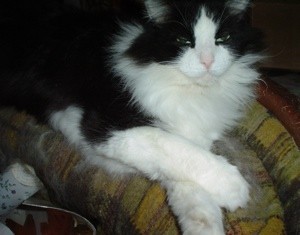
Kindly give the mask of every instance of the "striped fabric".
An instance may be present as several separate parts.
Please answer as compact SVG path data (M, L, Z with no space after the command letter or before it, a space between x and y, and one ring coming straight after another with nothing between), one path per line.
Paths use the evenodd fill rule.
M0 150L7 156L15 156L32 165L46 186L52 201L81 214L90 219L98 225L98 234L180 234L178 223L167 204L165 191L156 183L139 176L133 176L122 179L109 176L96 167L82 162L82 157L66 143L61 135L51 130L46 126L38 125L33 118L24 113L18 113L11 109L1 109L0 114ZM259 103L254 103L247 116L233 132L225 139L216 143L213 151L227 156L239 166L252 186L252 199L247 209L239 209L233 213L224 211L225 224L228 234L295 234L299 234L300 202L299 180L300 168L300 153L292 138L278 120L274 117Z

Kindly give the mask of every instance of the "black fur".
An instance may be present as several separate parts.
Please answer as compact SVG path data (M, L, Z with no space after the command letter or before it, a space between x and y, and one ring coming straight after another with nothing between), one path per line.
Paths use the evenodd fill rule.
M244 13L235 11L225 6L227 0L152 0L146 8L132 4L128 13L121 8L111 11L87 13L74 8L67 8L53 0L10 0L0 4L0 106L13 106L33 114L39 121L47 122L49 118L53 125L58 127L69 140L93 155L99 155L99 164L111 172L131 172L136 169L150 178L161 181L169 196L169 201L183 228L188 232L192 224L196 223L190 232L204 227L210 231L222 231L220 206L226 206L230 209L244 205L248 196L248 185L239 173L221 157L212 157L204 167L212 167L207 177L213 179L214 170L225 168L218 176L228 177L228 189L222 197L223 187L210 189L197 180L198 166L212 156L207 150L215 139L240 116L240 109L251 97L251 88L258 75L252 68L244 68L249 74L249 81L240 84L236 81L239 77L224 72L235 73L244 65L241 61L233 61L241 56L254 52L260 48L257 31L251 28L248 20ZM205 5L205 12L214 16L216 21L222 20L215 38L209 34L209 42L204 38L205 43L195 43L193 28L201 14L201 7ZM216 71L224 74L225 88L217 81L223 76L214 75L209 68L215 58L213 52L205 58L201 58L206 49L210 50L214 43L221 43L230 50L222 49L218 62L212 65L224 67ZM206 46L210 47L186 51L184 62L180 62L178 66L143 66L155 62L162 64L173 64L184 49ZM71 113L71 120L64 116L60 119L58 111L64 110L70 106L77 106L75 114ZM128 128L152 124L158 128L138 128L122 132L112 133L112 130L123 130ZM131 21L131 31L125 33L117 19L122 22ZM205 75L198 75L190 75L199 67ZM157 10L164 10L163 14L152 14L151 7ZM228 202L228 192L233 193L233 204ZM199 176L203 179L206 170L201 167ZM247 57L251 61L244 67L251 66L257 60ZM140 16L148 8L149 18ZM175 82L170 81L173 77L163 74L171 70L170 75L174 75ZM189 201L182 200L182 195L191 196ZM77 118L80 118L80 131L73 125L78 125ZM189 210L200 201L200 208ZM217 110L222 103L223 97L225 109ZM143 97L144 88L151 92ZM231 109L222 116L221 112L227 108ZM202 211L203 201L209 199L206 205ZM237 85L241 85L243 93L237 89ZM154 7L161 7L158 1L165 6L159 9ZM6 165L7 157L1 159ZM199 221L207 221L199 226ZM230 91L235 94L226 96ZM197 33L197 39L203 37ZM143 76L149 70L149 76ZM231 83L234 89L228 89ZM237 192L232 192L234 188L238 188ZM136 22L140 27L133 27ZM156 79L163 79L162 84ZM198 32L206 32L200 28ZM217 122L222 124L215 127ZM231 35L223 40L227 34ZM191 91L191 95L184 96ZM220 200L216 197L220 194Z
M86 109L83 120L84 132L89 139L95 140L104 136L110 128L123 129L149 121L133 107L129 105L130 96L120 88L118 78L112 78L111 74L106 65L107 57L106 49L110 45L111 35L118 29L112 14L91 14L53 4L43 5L32 8L26 4L22 5L19 1L10 1L12 6L6 8L16 8L7 13L2 13L0 21L0 28L2 36L0 38L0 106L13 106L21 110L25 110L34 115L41 121L47 121L48 114L55 110L59 110L73 104ZM48 3L48 1L39 1L32 1L36 3L41 2Z
M242 16L229 14L229 9L224 6L225 1L201 1L197 0L185 1L160 1L170 6L166 13L164 21L157 23L151 21L147 23L148 29L145 33L138 37L135 43L128 52L128 55L133 56L140 64L148 63L153 61L162 63L170 61L177 58L181 51L182 45L178 44L176 40L180 35L192 42L191 47L194 47L194 41L193 30L190 23L201 16L201 12L199 12L199 2L202 2L209 14L214 16L215 21L219 21L221 18L221 25L216 35L216 39L225 32L230 34L231 38L224 45L231 49L237 57L250 53L255 53L260 52L263 48L261 40L261 33L250 25L251 21L248 15L244 13Z
M108 50L112 42L112 37L119 29L116 19L135 21L142 23L146 32L139 36L131 47L126 53L135 59L137 63L144 64L154 61L162 63L167 63L178 56L182 47L176 40L180 35L191 41L191 47L195 46L191 24L187 23L193 21L199 13L197 5L202 2L210 12L214 14L217 19L226 14L223 1L161 1L171 6L167 12L165 21L158 24L146 18L135 17L146 11L139 4L130 6L130 12L139 13L128 15L121 10L115 11L89 13L66 7L54 1L40 0L23 1L19 0L1 1L0 10L0 106L13 106L21 110L25 110L33 115L40 121L46 122L48 117L51 112L65 108L70 105L82 107L85 111L83 118L83 131L87 138L92 141L101 139L112 129L123 129L151 122L152 117L146 116L130 103L131 97L121 86L119 77L113 76L107 62L109 57ZM225 30L233 34L226 45L234 51L236 55L242 55L259 48L257 32L249 26L249 22L239 15L225 18L217 35L221 35Z

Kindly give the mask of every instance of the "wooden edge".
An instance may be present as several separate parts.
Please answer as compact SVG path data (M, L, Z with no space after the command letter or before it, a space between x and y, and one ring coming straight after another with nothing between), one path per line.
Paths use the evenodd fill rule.
M258 94L258 101L278 118L294 139L296 144L300 147L300 98L292 94L286 89L272 81L268 78L264 77L262 81L258 84L257 88Z

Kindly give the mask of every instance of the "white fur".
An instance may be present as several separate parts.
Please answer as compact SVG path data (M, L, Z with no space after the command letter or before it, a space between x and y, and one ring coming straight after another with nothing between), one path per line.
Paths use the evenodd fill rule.
M108 170L112 174L124 174L133 173L137 171L129 166L123 164L119 162L113 161L110 159L104 158L100 155L101 161L99 161L99 156L92 147L86 140L83 136L81 129L81 125L82 117L84 112L81 108L71 105L62 110L56 111L51 114L49 118L49 124L56 130L62 132L67 139L69 143L74 145L88 158L86 159L89 163L94 164L101 165L104 169Z
M159 128L147 127L141 127L123 131L115 132L111 138L104 144L97 146L95 149L99 156L115 160L119 163L135 168L146 176L151 179L160 181L167 190L170 204L178 216L183 228L186 228L186 234L196 234L196 231L203 230L203 234L222 234L222 215L218 206L234 210L241 206L245 206L249 198L249 186L236 168L228 163L223 157L215 155L180 137L163 131Z
M232 127L241 116L246 104L253 98L252 87L259 75L250 67L258 58L254 56L247 56L235 61L229 51L225 47L214 45L214 36L218 26L206 14L202 8L201 16L195 25L196 48L186 50L174 65L165 65L154 63L140 67L131 59L123 55L137 36L144 32L141 25L123 25L123 30L115 39L115 44L111 49L113 55L110 62L113 67L113 72L123 78L124 88L129 90L132 94L132 102L139 106L142 111L156 118L156 122L153 127L142 127L113 132L107 142L87 146L84 142L79 128L83 110L72 106L51 115L50 121L55 128L64 132L72 143L85 145L87 155L96 156L99 164L112 173L140 172L152 180L158 180L167 190L170 205L177 216L182 227L184 234L210 234L215 235L224 234L220 207L225 207L231 210L246 206L249 196L249 185L244 179L235 166L229 164L223 156L217 156L209 151L213 141L221 137L225 130ZM208 63L212 58L211 65L206 67L202 62ZM205 31L206 36L201 38Z
M83 110L78 107L74 106L70 106L66 108L66 109L58 111L55 112L50 115L49 120L50 125L56 130L58 130L62 132L68 139L68 141L72 144L76 144L74 145L81 143L84 138L83 137L81 133L80 127L80 123L82 118Z
M194 27L195 39L195 48L189 48L183 53L178 62L180 70L191 79L200 85L208 85L214 83L216 79L229 69L233 61L233 57L228 50L224 48L224 46L215 44L215 35L218 28L218 24L208 17L204 8L202 8L200 17L197 21ZM209 68L206 67L207 62L211 64Z
M112 60L115 73L123 78L125 88L131 91L133 95L132 101L148 114L157 118L156 127L143 127L114 133L112 138L104 145L97 146L96 150L98 154L132 167L152 179L160 181L167 190L170 204L178 218L183 230L184 234L224 234L221 218L223 218L219 207L225 207L231 210L246 206L249 196L249 186L237 169L226 161L224 157L214 155L209 150L213 141L221 137L225 130L232 127L241 116L245 107L254 96L253 86L259 74L250 67L260 58L251 55L243 57L235 61L229 50L221 46L216 46L214 42L218 25L210 19L202 8L200 17L194 27L196 42L195 48L191 48L182 53L176 64L164 65L153 63L146 66L137 66L133 60L122 55L130 44L126 40L132 36L132 29L136 37L143 32L141 28L137 26L124 27L123 34L116 39L116 43L113 49L114 53ZM211 62L210 67L206 64Z
M179 224L181 225L184 235L192 235L196 234L207 235L217 235L224 234L224 229L222 225L222 214L221 210L211 198L209 194L199 186L199 185L187 182L169 182L166 186L167 192L169 196L168 200L175 214L179 214L182 215L179 220ZM182 202L184 198L185 203Z
M166 179L177 182L193 182L204 188L217 203L219 206L223 206L231 210L235 210L239 206L245 206L248 199L248 185L235 166L230 165L224 157L217 156L183 138L164 132L160 128L146 127L141 127L123 131L118 131L114 132L112 137L103 145L96 146L96 151L101 155L128 165L137 169L152 179L162 181L164 184Z
M151 20L153 20L157 22L162 22L165 18L166 14L167 16L168 9L167 7L163 5L161 1L155 0L145 0L145 5L147 10L148 16Z
M226 129L231 128L241 116L245 106L253 96L252 87L258 76L256 72L248 66L259 59L254 57L247 60L242 58L234 63L227 61L232 61L231 56L227 56L228 51L221 47L215 48L215 62L211 69L213 71L215 67L219 76L213 75L211 71L204 71L199 59L196 55L186 57L189 51L183 56L178 65L164 65L153 63L145 67L139 67L131 59L121 56L130 43L122 41L122 37L127 38L127 34L132 35L128 27L126 27L121 38L117 38L118 42L113 49L115 53L113 60L115 61L114 68L114 72L124 78L124 86L131 91L133 95L133 102L137 103L144 111L158 119L157 125L172 132L176 133L196 142L204 148L209 149L212 141L220 137ZM205 24L212 28L210 34L215 34L216 26L207 18L206 13L202 15L195 27L197 32L201 35L200 28L206 26L199 22L203 19ZM199 76L196 80L183 70L190 71L193 65L194 70L199 70ZM138 36L142 31L138 26L131 26L135 35ZM199 44L204 43L199 38ZM200 77L203 72L204 77ZM209 37L211 41L212 35Z
M239 14L244 11L246 10L249 5L249 0L231 0L227 2L227 5L229 9L230 9L232 14Z

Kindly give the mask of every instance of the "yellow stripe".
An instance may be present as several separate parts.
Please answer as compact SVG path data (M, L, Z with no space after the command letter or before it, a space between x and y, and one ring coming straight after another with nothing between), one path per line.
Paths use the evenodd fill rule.
M97 192L99 192L106 191L104 192L112 197L113 197L120 186L121 183L122 185L122 181L121 180L112 178L102 171L97 171L94 177L93 178L93 190L96 196Z
M236 229L238 233L235 234L250 235L257 234L257 232L261 230L263 228L264 224L264 222L262 221L248 221L246 222L240 222L239 225L240 231L237 230L239 230L238 227L235 226L235 231Z
M259 234L260 235L279 235L284 234L284 224L282 220L278 218L273 218L275 217L268 219L267 225L263 228Z
M137 229L142 233L144 233L147 231L148 227L152 220L155 215L165 202L166 194L158 184L153 184L149 189L147 193L143 199L140 205L133 218Z
M261 143L263 144L265 148L269 148L276 140L281 133L286 131L283 126L279 124L278 120L273 118L270 118L265 121L261 127L257 130L255 134L259 140L260 139L262 141Z
M144 178L135 176L131 179L126 186L126 189L122 198L122 204L125 209L130 217L134 214L136 210L139 205L139 203L142 199L146 193L150 185L150 182Z

